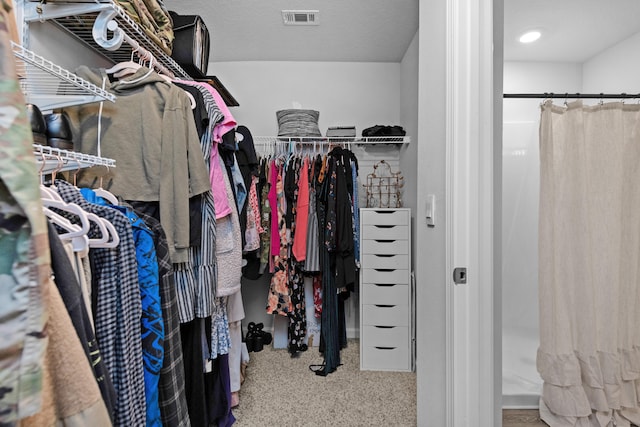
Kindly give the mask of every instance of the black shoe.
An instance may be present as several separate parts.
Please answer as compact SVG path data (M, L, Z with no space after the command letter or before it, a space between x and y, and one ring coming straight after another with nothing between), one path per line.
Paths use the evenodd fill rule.
M263 350L264 345L262 336L258 335L256 335L254 341L254 352L259 352Z
M73 150L72 135L68 117L63 113L54 113L45 116L46 126L47 144L52 147L67 150Z
M36 105L32 104L27 104L26 107L28 116L30 123L31 129L33 136L34 143L42 145L47 145L46 132L46 125L45 120L40 109Z
M262 339L264 345L268 345L271 344L272 340L272 334L263 330L264 326L263 323L258 323L256 326L256 336L260 336Z
M256 348L256 326L254 322L250 322L247 327L247 333L245 337L245 343L247 347L248 352L254 352Z

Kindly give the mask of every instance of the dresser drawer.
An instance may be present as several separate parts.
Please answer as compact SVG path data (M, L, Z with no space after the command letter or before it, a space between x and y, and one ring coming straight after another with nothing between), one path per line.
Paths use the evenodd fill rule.
M360 299L362 304L379 305L405 305L409 304L409 284L379 284L363 283L360 292Z
M409 237L409 225L363 225L361 231L361 238L364 239L393 240L407 240Z
M363 304L362 321L362 325L385 326L409 326L409 307L407 304L399 305L381 305Z
M361 253L364 254L409 254L409 244L407 240L363 240L361 243Z
M361 223L363 225L409 225L410 221L410 214L408 209L361 209L360 213Z
M363 346L368 347L407 347L410 345L409 338L409 331L408 327L402 326L380 326L366 325L363 327L362 336Z
M364 268L361 273L362 277L362 283L383 284L409 284L409 274L407 269L378 269Z
M389 254L385 255L377 254L363 254L361 261L361 265L363 269L367 268L396 269L408 269L410 265L408 255L401 255Z
M363 346L361 350L361 370L379 370L402 371L407 371L411 370L411 366L409 354L409 346L405 344L405 346L391 347L382 346L374 347Z

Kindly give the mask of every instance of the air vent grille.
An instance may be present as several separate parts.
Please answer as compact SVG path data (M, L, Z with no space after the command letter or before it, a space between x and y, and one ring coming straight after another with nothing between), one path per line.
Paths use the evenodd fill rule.
M319 10L282 10L282 14L283 20L284 25L319 25Z

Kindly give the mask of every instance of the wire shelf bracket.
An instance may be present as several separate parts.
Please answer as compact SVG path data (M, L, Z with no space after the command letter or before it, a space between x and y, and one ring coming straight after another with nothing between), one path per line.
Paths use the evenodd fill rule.
M28 102L37 106L42 110L47 110L107 100L115 103L115 95L94 85L63 68L17 44L12 42L12 48L16 61L16 70L21 88Z

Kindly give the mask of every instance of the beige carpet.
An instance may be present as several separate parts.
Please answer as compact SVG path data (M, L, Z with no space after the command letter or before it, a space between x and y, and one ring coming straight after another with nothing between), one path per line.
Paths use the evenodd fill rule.
M262 351L250 353L250 361L246 371L246 379L240 391L240 406L232 411L237 420L235 426L244 427L273 426L286 427L317 426L416 426L416 373L359 371L359 341L350 340L347 348L342 350L341 355L343 365L326 377L319 376L309 370L309 364L321 364L323 360L317 348L313 347L296 358L291 358L286 349L273 349L270 345Z

